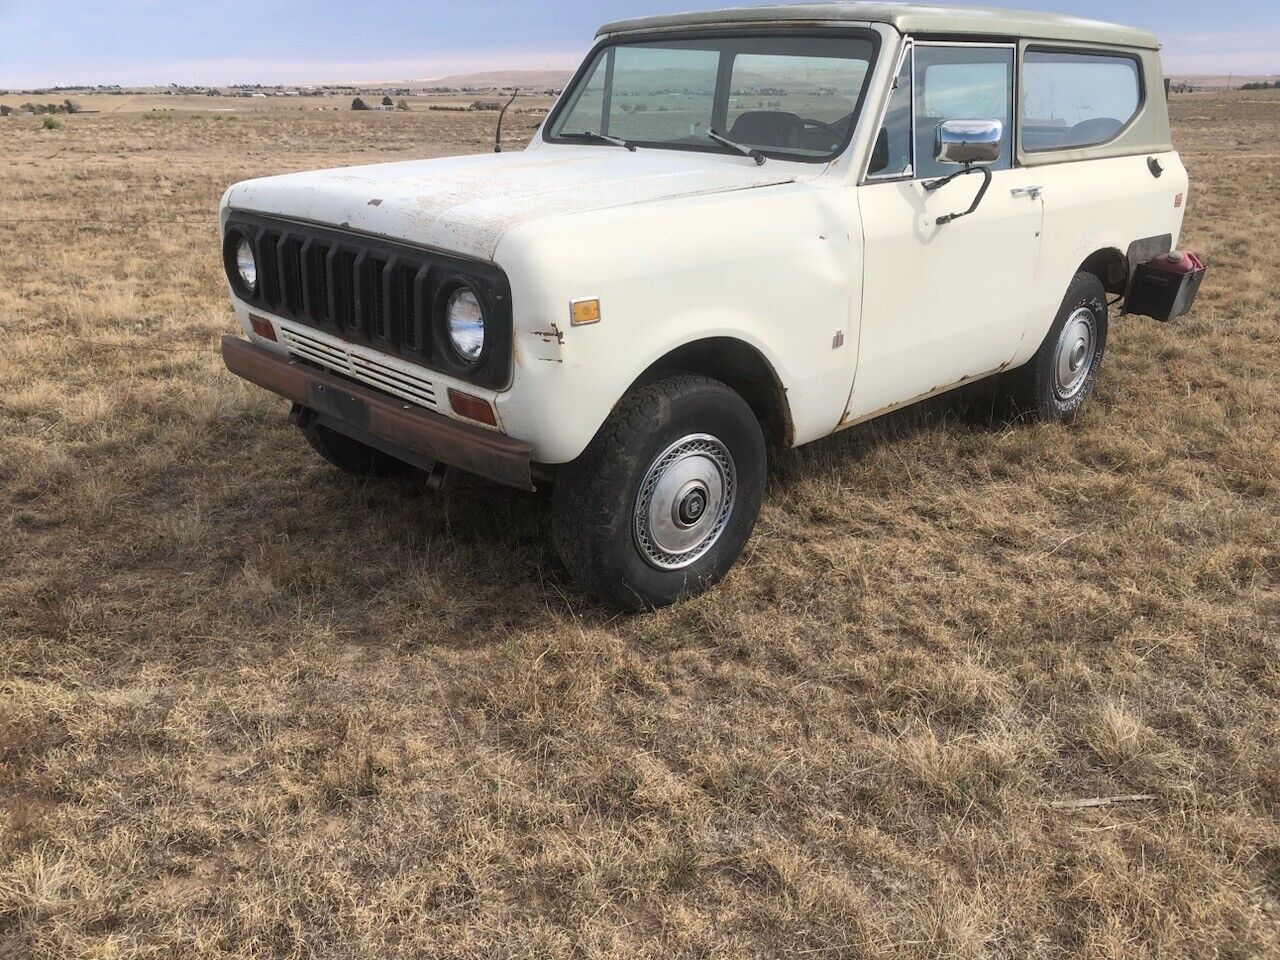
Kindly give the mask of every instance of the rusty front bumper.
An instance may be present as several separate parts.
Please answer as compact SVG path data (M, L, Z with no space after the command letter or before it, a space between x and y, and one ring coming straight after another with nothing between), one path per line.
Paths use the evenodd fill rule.
M416 458L434 460L519 489L532 490L531 444L442 416L319 369L280 357L276 353L234 336L224 336L221 345L223 359L229 371L318 414L327 424L390 452L402 450Z

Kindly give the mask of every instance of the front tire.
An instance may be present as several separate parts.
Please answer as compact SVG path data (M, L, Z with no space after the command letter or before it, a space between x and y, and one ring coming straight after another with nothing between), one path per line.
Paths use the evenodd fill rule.
M1049 333L1031 361L1006 376L1006 389L1018 413L1035 420L1068 423L1074 419L1093 392L1104 357L1108 333L1109 309L1105 287L1097 277L1088 273L1078 273L1074 277Z
M300 429L310 445L325 461L342 471L354 476L366 478L396 478L409 476L415 471L414 467L354 439L311 421L300 424Z
M577 584L623 610L637 611L665 606L707 590L729 571L749 538L758 515L765 482L765 445L760 425L746 402L728 386L703 376L679 374L638 387L623 398L582 456L560 470L553 495L552 534L559 555Z

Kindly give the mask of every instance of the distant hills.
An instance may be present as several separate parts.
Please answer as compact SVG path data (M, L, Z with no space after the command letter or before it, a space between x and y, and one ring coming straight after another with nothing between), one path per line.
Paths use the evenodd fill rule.
M499 70L447 76L438 78L412 81L413 87L449 87L459 89L490 89L502 87L519 87L527 89L561 89L567 85L573 76L573 70Z
M1225 90L1229 83L1232 89L1239 90L1243 84L1266 81L1273 82L1280 78L1274 75L1226 74L1171 74L1170 79L1175 84L1185 84L1208 90Z

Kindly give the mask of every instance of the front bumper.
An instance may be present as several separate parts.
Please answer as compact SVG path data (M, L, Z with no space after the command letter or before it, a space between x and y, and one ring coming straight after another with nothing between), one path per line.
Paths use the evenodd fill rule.
M533 491L530 444L428 411L316 368L282 357L271 351L234 336L224 336L220 347L228 370L315 413L325 425L394 455L402 453L411 463L427 459L455 467L511 487Z

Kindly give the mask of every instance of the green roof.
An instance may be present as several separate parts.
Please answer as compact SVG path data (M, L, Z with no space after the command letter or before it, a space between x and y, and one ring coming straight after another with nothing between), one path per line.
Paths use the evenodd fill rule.
M1063 15L982 7L950 7L927 4L861 2L848 1L737 8L639 18L611 23L601 28L599 35L699 27L768 24L885 23L905 34L921 36L958 36L984 38L1025 38L1102 44L1159 50L1159 42L1152 33L1124 26Z

